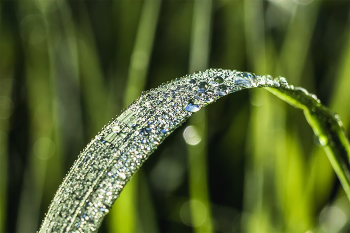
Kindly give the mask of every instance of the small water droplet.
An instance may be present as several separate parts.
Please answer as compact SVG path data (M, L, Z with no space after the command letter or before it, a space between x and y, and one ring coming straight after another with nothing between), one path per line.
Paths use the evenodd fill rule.
M168 129L165 129L165 128L161 130L161 133L166 134L168 131Z
M214 78L214 82L220 84L224 82L224 80L221 76L217 76L215 77Z
M208 88L208 83L206 82L200 82L198 86L199 88L199 92L205 92Z
M196 112L200 110L200 108L197 104L193 104L193 103L191 100L189 103L185 108L186 111L191 112Z
M314 94L310 94L312 98L318 102L319 103L321 103L320 99L318 99L318 97Z
M251 82L248 80L244 78L236 77L235 81L234 81L236 85L240 87L244 87L248 88L252 87Z
M121 179L126 179L126 175L124 173L120 172L118 172L119 177L123 178Z

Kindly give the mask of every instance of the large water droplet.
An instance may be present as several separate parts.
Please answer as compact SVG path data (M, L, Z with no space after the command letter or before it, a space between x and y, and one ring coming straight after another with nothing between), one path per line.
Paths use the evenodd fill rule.
M249 79L254 82L255 82L256 78L256 75L252 73L246 72L243 73L243 78L248 79Z
M250 81L244 78L236 77L235 81L234 81L237 86L242 87L250 88L252 86Z
M288 84L287 80L283 77L279 76L278 78L277 76L277 81L279 82L281 86L288 86Z
M186 111L191 112L196 112L200 110L200 107L196 104L194 104L191 100L189 103L185 108Z
M228 90L227 91L227 86L223 84L219 86L215 89L215 93L218 95L222 96L226 95Z
M218 84L220 84L224 82L224 80L221 76L218 76L214 77L214 82Z
M328 140L327 136L323 135L319 135L318 138L319 142L321 146L326 146L328 144Z
M196 80L194 79L192 79L190 80L189 81L190 84L195 84L196 82Z
M208 83L206 82L200 82L198 86L199 88L199 92L205 92L208 88Z
M303 92L304 94L309 95L309 92L305 89L301 87L295 87L294 90Z

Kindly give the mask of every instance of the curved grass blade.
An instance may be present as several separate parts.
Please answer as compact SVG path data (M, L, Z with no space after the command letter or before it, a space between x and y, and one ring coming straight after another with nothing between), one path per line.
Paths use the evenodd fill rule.
M131 104L119 117L108 124L87 146L79 156L58 190L41 227L40 232L93 232L97 231L103 219L129 180L164 139L191 116L195 112L223 96L244 89L258 87L265 87L274 94L295 106L304 110L307 119L315 133L319 137L338 176L346 192L350 198L350 184L349 144L342 130L342 124L338 116L322 106L316 96L308 93L304 88L295 88L287 83L284 78L273 79L269 76L261 76L245 72L217 69L210 69L203 72L197 72L158 87L142 94L140 98Z
M296 87L292 89L287 89L265 88L278 97L292 105L303 110L307 121L312 128L316 136L318 136L320 144L322 145L349 199L350 199L350 149L349 142L344 133L343 126L338 115L332 112L327 108L322 105L315 95L308 93L305 89Z

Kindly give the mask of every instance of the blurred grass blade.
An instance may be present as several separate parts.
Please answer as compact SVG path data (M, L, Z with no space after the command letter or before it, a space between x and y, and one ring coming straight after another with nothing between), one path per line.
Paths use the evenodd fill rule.
M136 38L135 44L133 50L130 61L129 71L124 102L125 107L129 105L133 100L139 96L144 89L146 84L146 78L149 67L156 30L161 3L161 1L155 0L145 0L143 5L138 28Z
M6 216L7 199L8 173L7 165L8 163L7 157L8 151L8 135L10 127L10 117L12 113L13 107L13 103L11 99L12 90L13 86L13 79L10 78L0 79L0 162L1 160L0 167L0 232L5 232ZM13 67L6 67L11 69Z
M35 31L30 35L23 36L22 45L27 48L25 56L27 62L25 63L26 81L28 92L28 100L30 111L30 147L29 158L23 174L23 183L20 196L19 207L16 230L18 232L33 232L37 229L40 216L40 208L42 200L44 196L45 180L49 166L48 158L54 161L53 172L59 175L61 166L59 134L58 127L57 94L55 88L55 68L53 38L48 23L52 22L46 11L51 3L44 1L39 1L37 5L36 2L21 2L19 6L22 18L22 24L29 28L41 27L41 30ZM28 16L28 12L31 7L37 8L38 14ZM40 38L41 44L34 38ZM56 179L52 178L50 182L54 183Z
M191 221L187 221L194 227L194 231L198 233L203 232L213 232L211 209L209 197L207 162L207 115L206 110L202 110L194 115L189 122L192 126L194 132L200 140L199 142L194 144L187 142L189 183L190 211ZM211 29L212 7L212 0L195 0L193 8L192 27L191 38L189 68L190 72L206 69L208 65L210 49Z
M347 35L345 40L346 42L343 52L341 61L339 64L338 74L336 75L337 79L335 83L335 87L333 93L331 101L331 106L343 119L344 129L348 129L350 122L350 109L349 105L350 101L350 94L349 90L350 84L350 46L350 29L348 29Z
M124 98L124 107L126 107L135 99L139 96L146 86L147 76L148 71L151 58L154 41L160 8L161 6L161 1L147 0L143 2L141 14L137 31L136 39L131 56L130 61L127 83ZM149 189L137 190L145 186L138 186L139 176L143 173L139 173L133 179L125 189L125 192L111 212L109 223L110 230L113 232L140 232L142 225L146 226L146 224L140 224L138 221L138 214L137 207L138 193L141 191L146 193ZM155 225L150 228L156 229ZM143 198L144 200L149 201L151 200ZM148 226L152 223L149 221Z
M289 3L287 2L285 3L293 5L289 7L290 13L292 18L286 34L284 42L283 42L279 58L277 61L280 64L277 67L277 73L282 73L288 77L289 81L295 84L295 85L299 85L299 81L301 80L303 70L305 66L308 54L310 50L311 42L318 13L320 1L315 1L311 4L307 5L301 5L294 2Z

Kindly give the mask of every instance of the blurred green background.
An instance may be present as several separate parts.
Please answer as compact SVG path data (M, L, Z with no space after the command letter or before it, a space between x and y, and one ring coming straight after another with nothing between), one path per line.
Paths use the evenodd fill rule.
M344 0L245 0L180 0L104 0L100 1L86 0L0 0L0 232L36 232L60 183L79 153L98 131L145 90L156 87L162 83L194 71L209 68L225 68L286 77L290 84L304 87L318 96L323 103L339 114L349 136L350 109L350 1ZM179 128L161 145L127 186L103 223L99 232L290 232L325 233L350 232L350 205L320 145L307 124L301 111L291 107L264 90L251 90L237 93L227 97L193 115L187 123Z

